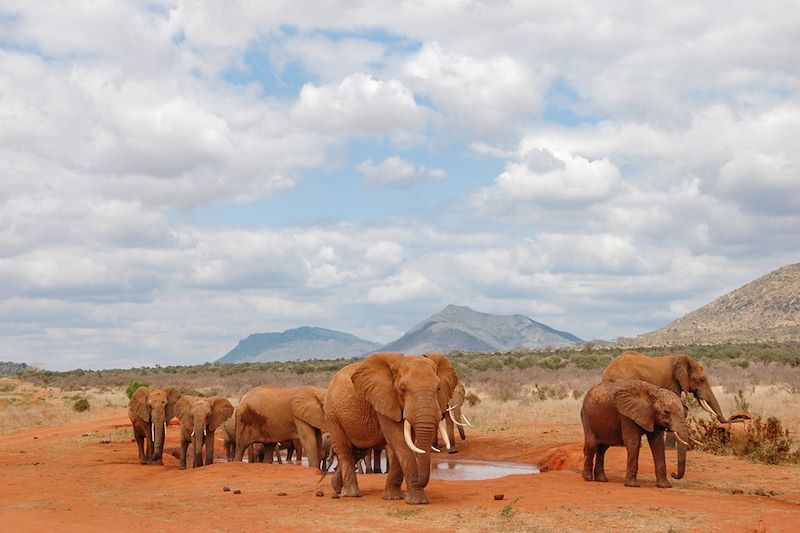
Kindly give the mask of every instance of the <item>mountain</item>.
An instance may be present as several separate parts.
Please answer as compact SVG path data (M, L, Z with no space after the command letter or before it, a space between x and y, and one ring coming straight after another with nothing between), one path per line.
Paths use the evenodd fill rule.
M353 357L365 354L377 350L379 344L362 339L347 333L316 327L305 326L280 332L252 334L239 342L235 348L215 362L228 363L262 361L286 361L310 359L329 359Z
M638 345L648 345L659 346L673 344L732 342L800 341L800 262L778 269L729 293L657 330L637 336L633 341Z
M472 351L502 351L518 348L539 348L549 346L557 347L570 346L584 343L581 339L572 334L556 330L522 315L496 315L478 312L466 306L449 305L440 312L430 317L414 327L398 339L382 347L380 351L395 351L418 354L434 351L448 352L453 350Z

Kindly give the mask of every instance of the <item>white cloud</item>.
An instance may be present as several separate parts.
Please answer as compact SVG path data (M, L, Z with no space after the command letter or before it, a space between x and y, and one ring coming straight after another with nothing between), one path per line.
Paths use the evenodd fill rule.
M400 273L387 279L385 283L371 288L367 295L367 299L370 303L379 304L387 304L404 302L412 300L417 301L427 299L434 298L436 293L436 286L422 274L411 270L403 269Z
M397 156L390 156L380 163L375 164L370 160L363 161L359 166L359 170L363 173L366 184L373 187L402 187L423 179L442 179L447 176L442 169L430 169L425 166L416 167L410 162Z
M523 153L519 161L507 163L505 170L496 178L494 186L479 191L474 200L481 209L495 210L504 208L505 203L520 204L529 204L551 209L577 208L606 200L616 192L621 180L620 172L616 166L607 159L591 160L562 151L552 151L544 149L533 149Z
M402 134L404 130L414 130L425 126L427 112L415 102L413 93L400 81L393 79L386 81L375 79L370 74L356 73L345 78L337 85L327 85L319 86L309 83L304 85L292 112L292 116L307 127L332 132L380 135L395 135Z

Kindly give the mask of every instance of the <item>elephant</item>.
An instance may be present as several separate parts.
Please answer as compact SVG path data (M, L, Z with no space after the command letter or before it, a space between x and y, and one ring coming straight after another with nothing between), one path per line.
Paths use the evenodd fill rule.
M226 421L231 418L234 412L233 406L227 399L217 396L207 398L185 395L178 400L175 406L175 415L180 421L181 450L179 469L186 469L186 458L188 445L191 441L194 446L194 455L193 468L213 464L215 431ZM205 462L203 459L202 450L205 445Z
M471 425L462 412L462 407L465 400L465 386L459 381L448 403L447 413L444 418L447 432L450 443L450 446L447 451L452 454L458 452L453 428L457 427L461 441L466 439L464 427Z
M181 395L177 389L171 387L163 389L144 387L139 387L133 394L129 402L128 409L129 417L132 423L134 436L138 448L140 464L154 464L163 465L163 448L166 435L166 425L175 415L175 406Z
M429 480L433 438L438 428L447 443L447 436L442 418L458 379L447 357L443 354L433 353L420 356L407 356L401 353L378 352L370 355L362 361L347 365L332 377L325 399L324 408L339 464L332 480L332 487L338 495L350 497L361 497L355 470L356 462L367 449L386 446L389 468L383 495L383 499L392 500L404 499L409 504L427 504L428 500L424 492ZM403 493L400 487L405 477L407 492Z
M223 423L222 428L222 435L223 445L226 452L227 461L233 461L235 454L236 418L235 414L237 412L234 408L234 414Z
M372 474L373 473L382 473L382 467L381 460L382 454L385 448L383 447L373 447L375 448L368 449L362 458L358 461L357 468L360 473Z
M601 382L586 393L581 411L581 419L584 431L584 465L582 475L584 480L606 482L607 478L604 471L604 457L607 447L624 445L627 451L626 486L637 486L638 460L642 434L646 434L652 453L657 481L656 485L661 488L670 488L671 484L667 478L663 431L674 431L678 442L678 471L671 474L673 478L680 479L685 475L686 456L689 434L684 407L678 395L667 389L661 388L641 380L623 380L615 382Z
M694 395L701 407L716 417L723 423L728 422L712 390L703 365L692 357L684 354L666 354L659 356L648 356L632 350L621 354L614 359L603 372L601 381L615 381L627 379L639 379L672 391L680 396L682 392Z
M254 388L243 396L236 412L236 442L234 460L241 461L245 450L252 444L258 442L269 444L299 440L308 457L309 465L318 469L321 463L322 437L327 425L323 410L324 389L311 386L305 386L290 388L281 388L270 385L263 385Z

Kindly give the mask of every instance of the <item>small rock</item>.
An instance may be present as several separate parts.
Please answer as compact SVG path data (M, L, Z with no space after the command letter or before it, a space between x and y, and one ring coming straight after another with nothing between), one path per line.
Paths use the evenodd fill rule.
M323 490L317 490L315 495L317 496L315 497L324 497L324 493Z
M38 436L34 436L33 439L36 440L38 439Z
M230 492L231 490L229 486L223 486L223 489L222 487L223 492Z
M233 494L241 494L241 490L237 489L233 491Z
M335 493L330 497L333 499L339 499L340 497L340 495Z
M494 500L499 501L504 499L504 494L495 494L494 496Z
M277 495L280 496L286 496L289 495L285 492L278 492Z
M734 489L730 492L732 492L732 494L744 494L744 491L741 489Z

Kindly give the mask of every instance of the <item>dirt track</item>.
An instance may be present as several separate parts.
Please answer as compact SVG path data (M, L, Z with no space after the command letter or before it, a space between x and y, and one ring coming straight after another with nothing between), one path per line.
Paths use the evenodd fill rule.
M52 427L32 429L0 436L0 523L4 531L255 531L278 525L283 531L358 531L393 530L410 527L418 531L641 530L664 531L800 531L800 468L756 465L740 460L690 452L686 477L669 490L655 489L652 461L645 443L640 458L640 488L624 488L624 449L610 449L607 460L608 484L584 482L578 474L582 459L580 426L524 427L508 433L471 434L460 445L459 459L499 460L539 464L547 472L480 481L431 481L426 491L431 504L425 507L381 500L384 475L359 475L363 498L331 499L330 481L298 465L223 463L179 472L176 459L166 452L163 466L139 466L126 412L112 408L92 419ZM167 443L168 452L177 449L177 430L171 426ZM241 490L241 495L223 491L223 486ZM314 497L318 488L324 490L325 497ZM493 495L503 493L504 501L495 501ZM216 453L222 454L221 440Z

